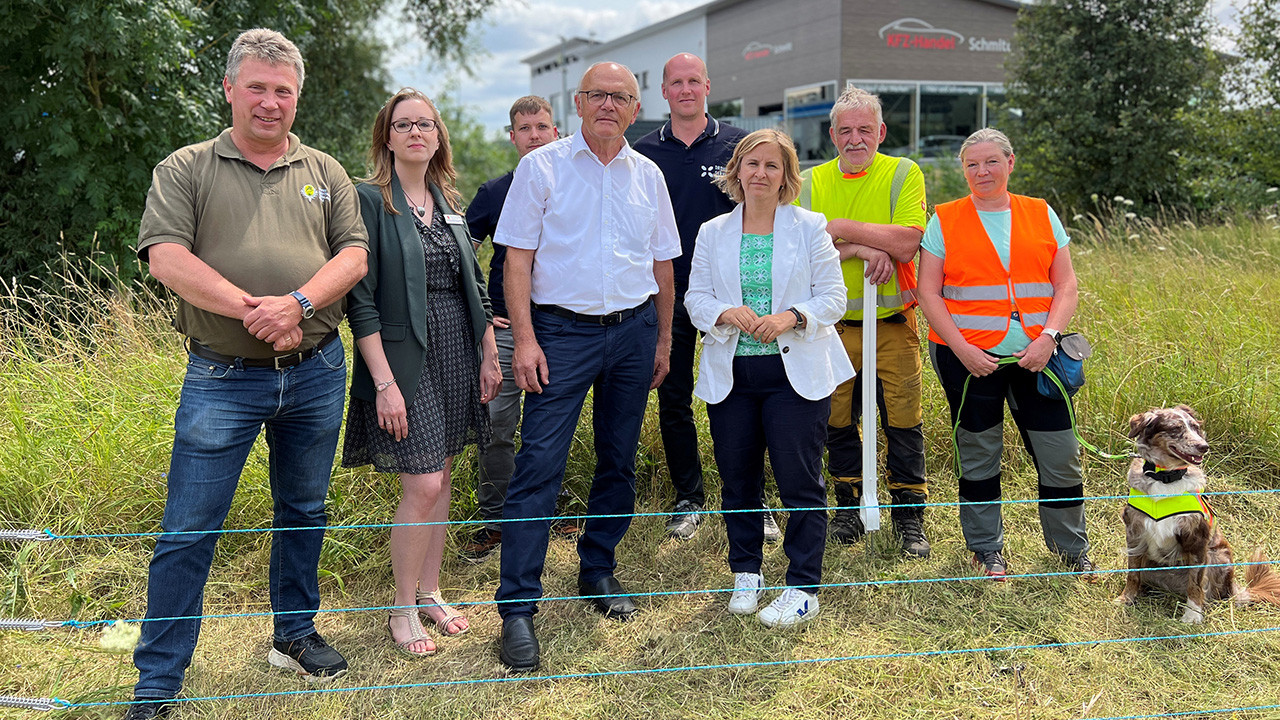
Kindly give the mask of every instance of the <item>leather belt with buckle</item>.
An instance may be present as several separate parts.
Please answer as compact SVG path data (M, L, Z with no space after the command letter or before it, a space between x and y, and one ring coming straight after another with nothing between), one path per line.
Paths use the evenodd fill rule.
M283 369L294 367L312 358L331 342L338 337L338 331L335 327L318 344L307 350L271 358L248 358L227 356L216 352L194 340L189 340L189 351L194 355L200 358L227 365L238 365L244 367Z
M536 310L581 323L603 326L609 326L616 325L634 316L648 307L652 302L651 298L646 300L636 307L602 315L590 315L577 313L561 306L549 304L539 304L535 303L531 306Z
M889 324L905 324L908 318L902 313L896 313L884 318L879 319L878 322ZM846 327L862 327L864 321L849 319L840 319L839 324Z

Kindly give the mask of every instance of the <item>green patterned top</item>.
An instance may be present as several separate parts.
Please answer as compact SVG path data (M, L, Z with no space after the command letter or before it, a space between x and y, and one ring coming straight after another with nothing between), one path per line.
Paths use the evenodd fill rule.
M740 251L740 278L744 304L761 317L772 313L772 283L773 233L763 235L743 233ZM762 343L746 333L740 333L734 356L752 356L775 355L780 353L778 342Z

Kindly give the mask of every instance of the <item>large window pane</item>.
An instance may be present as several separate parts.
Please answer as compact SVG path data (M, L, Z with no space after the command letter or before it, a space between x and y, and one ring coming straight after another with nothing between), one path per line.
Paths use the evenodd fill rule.
M982 86L930 84L922 84L920 92L920 137L916 152L923 157L953 157L966 137L981 126L983 91Z
M861 83L852 80L852 85L877 95L881 99L883 120L886 126L886 136L880 147L880 152L891 155L906 155L913 151L913 143L915 135L913 123L915 116L915 85L903 83Z
M789 134L795 143L799 159L806 164L812 164L835 157L835 152L829 139L829 113L835 98L836 82L831 82L789 90L785 97L785 114Z

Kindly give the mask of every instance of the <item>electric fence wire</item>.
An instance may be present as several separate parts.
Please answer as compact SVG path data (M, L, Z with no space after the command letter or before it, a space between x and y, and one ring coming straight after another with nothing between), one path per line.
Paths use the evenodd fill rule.
M381 523L311 526L217 529L213 530L157 531L125 533L59 534L51 528L40 530L0 530L0 540L29 541L122 539L190 535L221 535L278 532L294 532L322 530L326 532L393 528L398 527L459 526L495 523L534 522L550 522L567 518L577 521L600 519L670 517L671 512L643 512L635 513L552 516L525 518L505 518L489 520L472 519L439 521L416 523ZM726 510L699 510L681 514L708 516L741 513L857 510L863 506L845 506L829 505L803 508L773 508ZM1017 505L1047 502L1061 502L1063 498L1045 502L1038 498L1023 499L1004 499L992 501L945 501L894 505L894 507L960 507L968 505ZM1200 492L1201 497L1223 497L1274 494L1280 493L1280 488L1266 489L1217 491ZM1118 500L1128 500L1129 494L1087 496L1073 499L1086 502Z
M496 677L473 678L404 684L311 688L295 690L175 699L176 703L225 701L340 693L467 686L498 683L583 680L630 676L761 668L846 662L936 657L988 653L999 653L1085 647L1130 643L1143 643L1234 636L1279 631L1280 627L1141 637L1108 638L1049 643L930 650L809 658L656 668L644 668L546 675L508 675ZM140 701L106 701L79 703L54 698L53 702L60 708L69 709L133 705ZM1177 715L1158 715L1134 716L1143 718L1173 717Z

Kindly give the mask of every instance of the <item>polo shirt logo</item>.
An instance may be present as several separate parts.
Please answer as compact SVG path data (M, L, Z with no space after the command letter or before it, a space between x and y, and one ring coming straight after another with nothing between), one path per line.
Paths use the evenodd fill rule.
M330 201L330 193L328 189L320 188L308 183L300 188L300 193L310 204L318 199L322 202Z
M714 179L716 177L724 173L725 167L721 165L701 165L701 177L710 178Z

